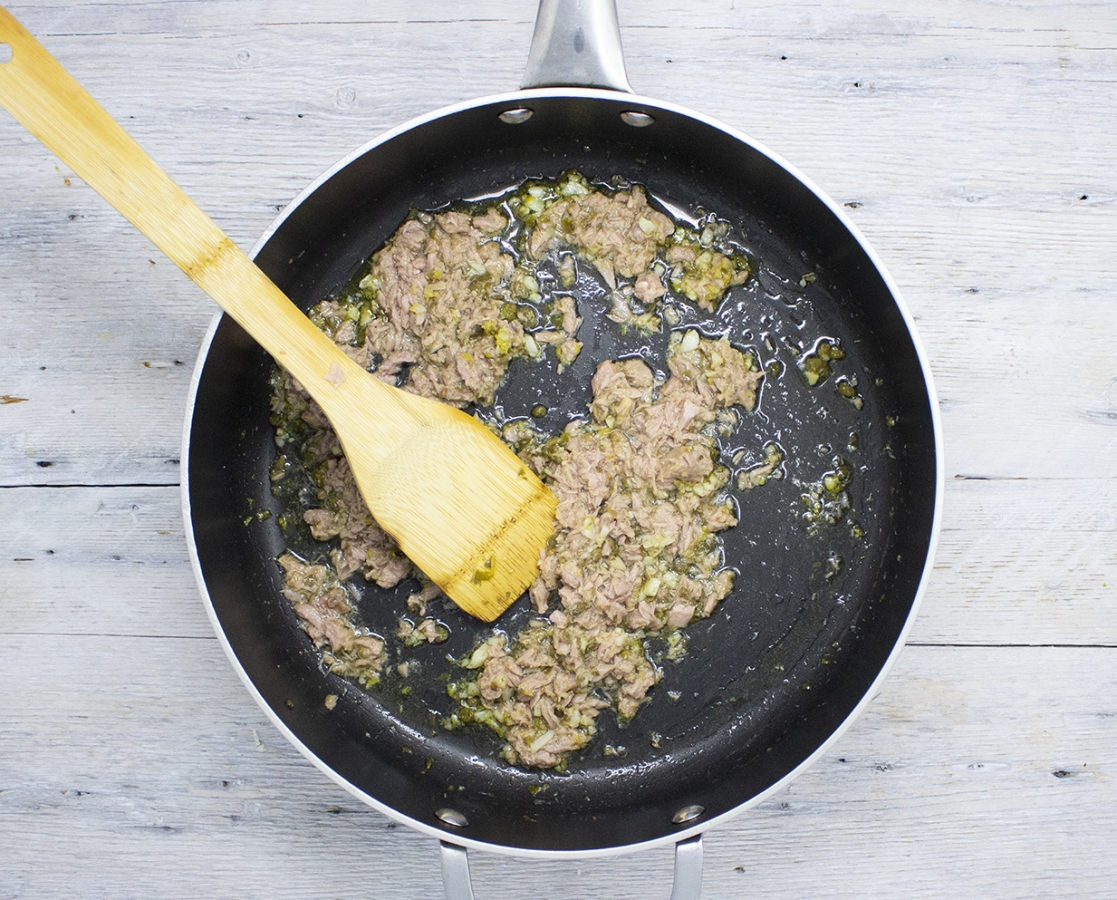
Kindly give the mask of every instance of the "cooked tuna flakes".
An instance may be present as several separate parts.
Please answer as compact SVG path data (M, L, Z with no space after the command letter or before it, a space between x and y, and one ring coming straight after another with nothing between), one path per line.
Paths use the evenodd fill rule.
M640 359L601 363L596 372L589 419L572 422L559 437L543 442L523 421L507 425L504 436L559 496L558 529L529 595L541 617L513 637L496 631L461 662L467 675L450 685L457 706L447 725L487 724L505 739L504 758L524 767L556 767L593 737L599 710L613 707L621 720L631 719L662 674L644 646L650 636L662 637L667 660L685 656L685 625L711 613L732 587L733 572L723 567L717 533L736 523L725 489L730 473L716 461L715 430L735 421L734 408L754 409L761 376L753 356L693 331L672 335L665 383ZM600 191L574 172L554 182L529 182L507 199L473 210L413 215L379 251L347 296L319 303L310 316L356 362L392 384L460 406L491 404L511 359L554 353L560 372L578 357L581 321L574 297L561 292L577 282L576 257L594 267L612 290L610 319L655 331L661 326L657 303L671 292L712 311L728 288L748 278L747 263L725 243L725 226L709 216L700 232L653 209L639 186ZM403 648L445 640L446 627L427 616L427 604L439 594L368 514L330 424L297 382L280 372L274 380L273 418L281 450L299 453L317 488L319 503L302 514L316 541L337 540L328 566L309 566L287 553L282 559L286 595L331 669L373 684L388 652L380 638L361 632L340 581L356 573L386 589L415 576L423 586L409 598L395 638ZM548 288L537 267L544 263L554 266ZM283 478L283 456L272 478Z
M394 380L406 370L403 387L417 394L436 397L460 407L476 402L490 403L511 359L526 354L522 323L500 318L501 306L511 299L510 279L515 266L513 257L495 239L509 222L492 209L472 218L463 212L448 212L437 215L420 214L403 225L386 247L374 257L371 272L358 285L374 309L365 331L364 349L379 359L375 370L382 379Z
M373 258L357 289L344 300L326 300L311 310L311 318L358 363L370 368L379 377L414 393L459 405L490 404L512 358L539 355L538 342L526 332L523 320L536 321L538 313L513 301L514 260L497 239L510 223L495 205L472 217L464 213L420 214L408 220ZM330 559L342 580L355 572L386 589L410 577L422 576L369 514L328 421L295 379L283 375L274 379L277 440L282 448L299 430L311 429L303 446L319 490L320 508L307 510L303 516L316 540L339 539ZM572 338L581 323L570 297L560 300L557 328L547 333L562 364L572 362L581 346Z
M315 646L321 651L324 663L335 673L358 680L362 685L371 686L377 684L384 659L384 642L377 636L360 632L350 619L352 608L345 590L329 567L322 565L308 565L289 552L278 558L285 575L284 595L290 601L306 632Z
M645 276L654 258L676 228L669 217L649 207L644 190L638 187L610 194L595 191L586 184L571 179L559 187L560 197L546 203L535 221L526 245L528 256L539 260L549 251L571 246L595 266L611 289L617 289L617 275L629 278Z
M655 303L667 293L666 278L672 290L711 312L730 287L744 283L750 275L747 260L726 245L727 224L707 215L700 232L680 225L649 205L644 189L638 185L608 193L595 189L578 173L570 173L556 183L530 183L513 203L513 209L532 227L526 245L527 256L536 260L557 249L570 248L596 268L614 294L611 319L655 331L660 325ZM560 264L560 274L569 285L569 263L564 259ZM633 280L618 289L618 276ZM648 308L643 314L633 308L633 301Z
M405 618L400 619L398 625L397 636L406 647L414 647L424 643L442 643L449 637L449 631L446 626L433 619L423 617L417 623Z
M451 723L480 722L497 730L508 741L503 754L509 762L528 767L554 767L569 751L583 747L595 733L598 710L612 705L622 721L631 718L662 674L643 649L646 637L674 632L711 613L732 588L733 572L723 567L717 533L737 523L724 491L730 471L715 462L716 445L708 430L719 409L734 405L753 410L761 376L754 359L723 340L700 339L691 331L685 338L677 334L669 350L669 379L661 386L641 359L601 363L593 380L592 420L572 422L559 438L520 450L522 455L559 497L556 536L541 558L541 574L529 591L538 613L548 615L511 640L497 634L463 663L477 674L454 685L452 695L462 705Z

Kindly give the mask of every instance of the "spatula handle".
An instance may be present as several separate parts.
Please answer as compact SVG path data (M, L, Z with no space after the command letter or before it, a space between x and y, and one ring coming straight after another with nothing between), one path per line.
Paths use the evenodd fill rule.
M9 46L11 58L0 65L0 104L167 255L308 389L329 416L342 384L365 373L310 322L272 281L257 267L6 9L0 6L0 43ZM395 390L383 384L384 402L392 416Z

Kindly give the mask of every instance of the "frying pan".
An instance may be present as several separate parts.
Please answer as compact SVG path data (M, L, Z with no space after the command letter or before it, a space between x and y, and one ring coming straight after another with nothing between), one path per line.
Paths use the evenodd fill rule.
M524 771L500 761L496 736L482 730L445 730L447 656L469 652L483 628L448 604L435 612L452 633L449 642L412 651L419 676L397 677L391 667L370 692L325 670L284 597L276 557L287 549L322 555L270 488L269 472L276 454L269 416L271 361L226 315L214 319L195 370L184 440L184 509L194 569L216 630L239 674L278 729L332 779L377 810L441 841L446 895L470 898L467 848L535 857L604 855L675 842L675 898L699 895L702 831L772 794L825 749L872 697L912 623L931 563L940 513L943 474L938 413L928 365L898 291L876 256L836 204L787 163L743 134L698 113L633 94L627 82L613 0L542 0L523 89L438 110L383 135L339 162L287 208L254 249L255 262L303 309L340 290L413 209L436 210L461 199L494 196L530 177L551 177L574 168L596 182L619 177L645 186L654 203L685 219L713 212L732 226L731 237L755 263L755 276L708 316L680 306L675 327L695 327L753 349L767 366L760 404L723 443L723 462L745 466L770 442L784 453L783 478L735 496L741 522L725 536L725 561L738 572L733 590L711 617L688 627L689 653L681 663L663 662L663 678L635 719L625 726L603 714L595 741L571 758L567 771ZM661 361L667 334L622 333L602 318L603 290L588 281L581 300L583 354L561 377L553 364L514 364L497 401L504 416L522 416L543 398L549 410L542 425L555 430L586 409L589 377L600 360L638 354ZM356 581L360 614L375 632L392 635L412 584L386 590ZM818 385L804 378L801 364L821 344L845 351ZM838 465L850 476L842 505L820 511L818 486ZM522 601L497 622L511 635L534 615Z

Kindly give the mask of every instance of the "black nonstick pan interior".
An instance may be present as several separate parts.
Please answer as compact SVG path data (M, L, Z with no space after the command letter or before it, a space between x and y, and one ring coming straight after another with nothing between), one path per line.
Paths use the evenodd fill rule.
M673 211L713 211L732 224L734 237L759 264L758 275L732 293L716 317L683 311L680 323L726 333L770 365L759 407L727 442L746 462L775 440L787 455L784 479L736 495L742 522L725 536L726 563L738 571L734 590L710 618L689 626L690 652L681 664L668 663L650 701L626 728L604 714L597 737L562 773L516 770L500 760L497 737L484 730L445 731L438 720L452 707L445 693L446 656L469 651L484 627L448 604L433 611L452 630L449 642L414 651L424 677L403 679L388 671L379 687L368 692L324 670L280 589L277 557L289 545L306 554L316 552L296 523L281 529L268 474L276 452L268 419L272 361L227 317L220 322L201 363L188 438L188 514L209 603L240 668L280 723L337 778L393 815L456 840L524 849L591 851L661 839L728 812L765 792L817 751L861 703L898 644L916 602L930 547L936 500L936 445L930 392L909 326L886 279L831 206L765 153L725 130L677 110L606 92L537 91L471 105L402 130L338 167L284 216L256 255L261 266L303 309L339 290L410 212L505 190L529 177L550 177L574 168L593 180L629 179ZM638 353L661 359L666 336L622 335L603 318L591 284L580 305L584 350L561 380L546 365L515 364L497 401L507 416L523 415L543 397L549 411L541 424L556 430L586 407L589 377L600 360ZM812 525L802 496L833 467L836 457L852 466L851 507L834 525ZM359 581L361 614L374 631L392 635L412 585L385 591ZM828 381L810 388L795 363L821 339L837 342L845 352ZM532 614L524 600L497 623L511 633ZM513 106L533 109L527 122L507 125L498 115ZM839 375L856 382L860 408L835 389ZM634 109L654 116L654 125L633 128L620 115ZM437 813L450 808L469 824L450 826ZM686 807L702 807L697 819L676 820Z

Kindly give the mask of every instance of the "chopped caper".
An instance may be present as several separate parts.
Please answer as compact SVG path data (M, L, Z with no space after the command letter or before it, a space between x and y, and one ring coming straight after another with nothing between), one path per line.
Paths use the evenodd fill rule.
M496 565L496 559L491 556L481 564L474 572L471 579L475 583L481 583L490 580L494 577Z
M829 376L830 372L829 366L826 359L819 355L807 356L802 362L802 370L809 386L814 386L822 382Z

